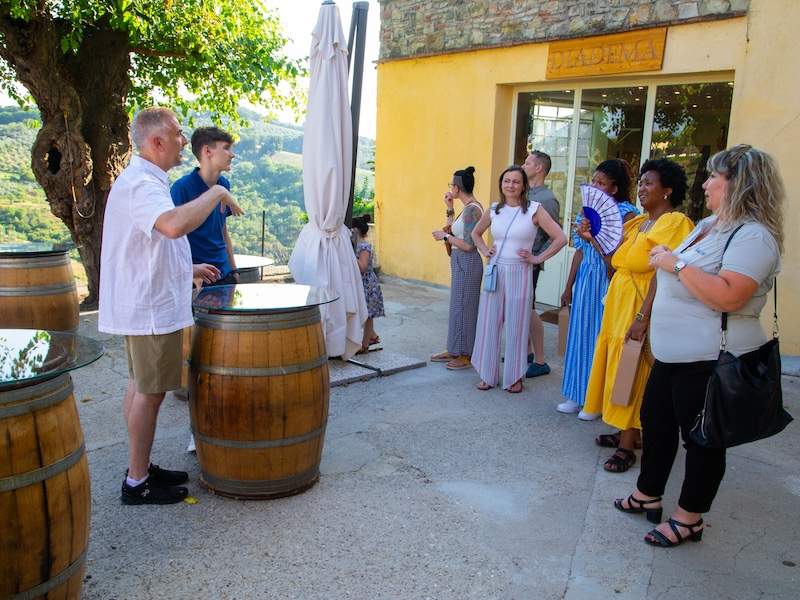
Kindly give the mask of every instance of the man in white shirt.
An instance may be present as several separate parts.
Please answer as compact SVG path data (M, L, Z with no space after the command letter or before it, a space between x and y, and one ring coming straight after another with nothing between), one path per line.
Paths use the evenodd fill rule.
M149 462L159 409L166 392L180 387L182 330L192 325L191 292L193 276L211 282L219 277L218 269L208 264L193 265L186 234L201 225L212 211L229 209L234 216L243 213L224 186L215 185L191 203L176 208L172 202L166 171L181 163L181 152L187 141L173 112L163 108L150 108L137 113L132 125L131 136L138 153L113 184L105 210L101 257L99 331L124 336L129 370L129 382L123 406L129 437L129 468L122 486L121 499L124 504L167 504L181 501L187 494L187 488L178 486L188 480L188 473L163 469Z

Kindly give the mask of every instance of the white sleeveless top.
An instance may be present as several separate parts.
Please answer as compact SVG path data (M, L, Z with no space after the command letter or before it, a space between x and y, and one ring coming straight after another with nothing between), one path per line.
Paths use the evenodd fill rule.
M499 214L495 214L496 203L492 204L490 212L491 224L491 231L498 253L496 261L500 263L518 263L522 260L517 253L521 249L531 250L538 229L533 222L533 217L541 204L534 202L530 202L527 212L522 213L520 207L503 206ZM503 245L503 240L508 229L507 239ZM513 218L513 223L509 228Z

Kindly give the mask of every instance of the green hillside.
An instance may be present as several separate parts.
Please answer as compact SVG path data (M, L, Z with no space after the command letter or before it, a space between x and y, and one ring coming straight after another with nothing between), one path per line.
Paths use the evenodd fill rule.
M234 195L247 214L228 222L237 253L260 254L262 238L262 210L265 214L266 231L264 237L265 253L280 263L287 260L299 232L307 218L304 211L302 176L302 152L303 132L300 126L262 122L256 113L242 110L242 115L251 122L250 126L234 133L239 138L234 150L237 156L229 175ZM60 221L50 213L43 192L34 179L30 166L30 150L38 129L38 113L13 107L0 107L0 242L28 240L60 242L69 240L69 233ZM371 209L374 192L374 141L360 137L356 182L356 213ZM172 181L194 168L195 160L187 146L183 167L169 171ZM195 115L194 126L210 124L207 115Z

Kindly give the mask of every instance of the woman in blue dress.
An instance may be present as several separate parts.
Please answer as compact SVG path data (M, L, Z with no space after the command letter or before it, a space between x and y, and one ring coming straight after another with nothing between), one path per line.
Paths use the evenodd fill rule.
M582 219L580 214L576 222L576 231L573 235L573 243L576 250L561 301L562 306L571 306L562 385L562 393L566 400L557 406L558 412L570 414L578 413L578 418L584 420L595 420L599 415L586 413L582 410L594 353L595 343L602 321L603 311L603 299L606 293L611 274L610 255L604 257L599 251L591 237L587 240L578 233ZM624 222L640 213L630 202L631 170L628 164L620 159L610 159L599 164L593 175L591 184L616 199Z

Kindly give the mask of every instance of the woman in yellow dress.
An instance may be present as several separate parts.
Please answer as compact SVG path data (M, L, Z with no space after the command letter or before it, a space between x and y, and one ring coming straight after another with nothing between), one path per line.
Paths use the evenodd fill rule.
M615 453L605 462L604 469L613 472L625 472L635 463L634 448L640 438L641 425L639 416L644 388L651 368L643 351L638 364L629 406L614 405L610 401L624 342L628 337L638 341L645 337L655 291L654 270L649 264L650 250L659 244L673 249L693 230L693 221L675 209L684 201L687 185L686 173L680 165L667 159L647 160L641 168L638 190L638 196L645 213L625 223L622 242L612 257L612 266L615 270L606 295L603 319L596 346L584 407L585 413L601 413L604 421L620 430L620 434L600 436L596 443L606 446L618 445Z

